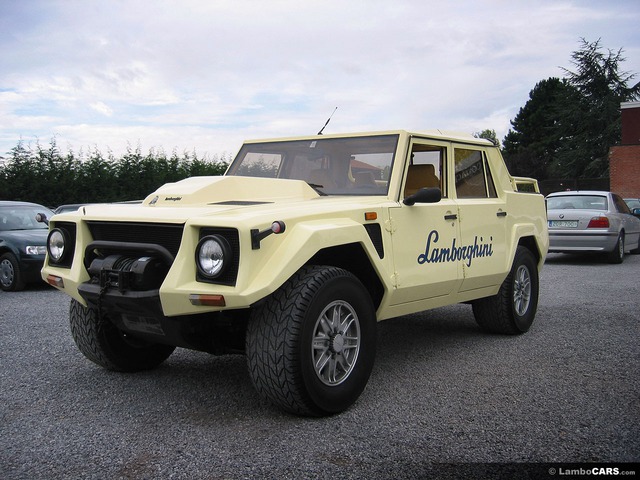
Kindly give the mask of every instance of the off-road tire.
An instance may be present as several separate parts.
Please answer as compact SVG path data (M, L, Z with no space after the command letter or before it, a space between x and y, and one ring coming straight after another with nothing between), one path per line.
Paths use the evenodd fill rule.
M246 338L246 351L249 371L253 383L260 396L288 412L300 415L319 416L341 412L355 402L365 388L374 363L376 344L376 322L375 311L369 293L359 280L349 272L339 268L327 266L309 266L301 269L273 294L251 311ZM351 369L336 368L337 375L322 379L330 369L351 354ZM345 320L341 327L335 330L330 337L323 337L325 331L329 331L328 318ZM327 370L314 364L314 354L319 365L325 365L317 356L326 353Z
M518 246L513 261L512 268L495 296L483 298L472 302L474 316L478 324L483 330L494 333L515 335L528 331L535 317L538 302L539 284L538 271L534 255L526 247Z
M621 233L618 238L615 246L613 250L607 253L607 259L609 263L614 264L619 264L623 262L624 258L624 251L625 247L624 242L624 233Z
M152 343L129 337L106 318L98 316L96 310L85 307L77 301L72 299L70 305L70 324L72 337L81 352L90 360L98 365L110 370L126 372L132 372L153 369L167 359L176 348L172 346Z
M24 289L26 283L23 279L19 266L19 262L13 254L8 252L0 256L0 288L4 291L18 291Z

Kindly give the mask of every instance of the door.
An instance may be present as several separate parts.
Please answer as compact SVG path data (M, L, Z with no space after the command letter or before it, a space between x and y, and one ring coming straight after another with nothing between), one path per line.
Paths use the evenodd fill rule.
M459 240L458 208L455 200L448 198L446 161L448 148L448 144L444 142L424 141L413 139L410 150L411 155L409 164L406 169L401 201L415 192L418 188L437 187L441 189L443 198L437 203L416 203L410 206L400 203L398 207L391 208L389 212L395 274L396 290L392 293L391 304L395 305L449 295L454 291L461 275L460 262L453 260L453 253Z
M498 196L491 173L490 166L484 151L468 146L454 147L455 181L455 194L459 210L460 238L463 278L459 291L467 291L501 284L507 269L506 248L507 216L506 201Z

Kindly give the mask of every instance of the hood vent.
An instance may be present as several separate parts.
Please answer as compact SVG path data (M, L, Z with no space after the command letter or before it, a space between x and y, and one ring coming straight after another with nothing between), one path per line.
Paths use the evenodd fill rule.
M272 203L274 202L256 201L233 200L229 201L225 201L212 203L209 203L209 205L220 205L241 206L246 206L266 204Z

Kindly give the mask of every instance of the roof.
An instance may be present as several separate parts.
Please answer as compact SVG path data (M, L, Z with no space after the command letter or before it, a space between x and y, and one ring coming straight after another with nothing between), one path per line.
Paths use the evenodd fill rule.
M447 141L455 141L478 144L483 144L489 146L496 146L489 140L475 137L466 133L435 129L431 130L415 131L401 130L375 131L365 132L350 132L331 134L300 136L293 137L253 139L247 140L244 143L256 143L282 141L317 140L327 138L340 138L366 136L397 135L414 137L430 138Z
M32 206L41 207L42 205L30 202L18 201L0 201L0 207L5 206Z
M551 197L567 195L601 195L606 196L611 194L611 192L607 191L583 190L569 190L565 191L554 192L549 194L548 193L547 197Z

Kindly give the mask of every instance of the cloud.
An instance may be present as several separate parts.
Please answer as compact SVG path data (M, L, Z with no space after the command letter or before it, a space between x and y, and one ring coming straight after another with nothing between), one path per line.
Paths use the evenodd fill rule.
M47 1L9 2L0 22L0 134L0 156L22 139L56 137L60 145L97 146L117 153L129 145L217 153L237 150L244 139L317 133L335 107L339 107L326 132L437 128L471 132L495 128L500 139L508 132L509 124L538 80L563 74L558 66L569 66L570 53L579 47L580 36L614 49L624 47L627 59L625 70L640 72L639 9L630 1L604 3L543 0L534 4L494 0L431 3L419 0L294 2L289 0L189 1L179 2L131 1Z
M109 117L113 115L113 111L109 106L104 103L100 101L91 104L90 107L97 112Z

